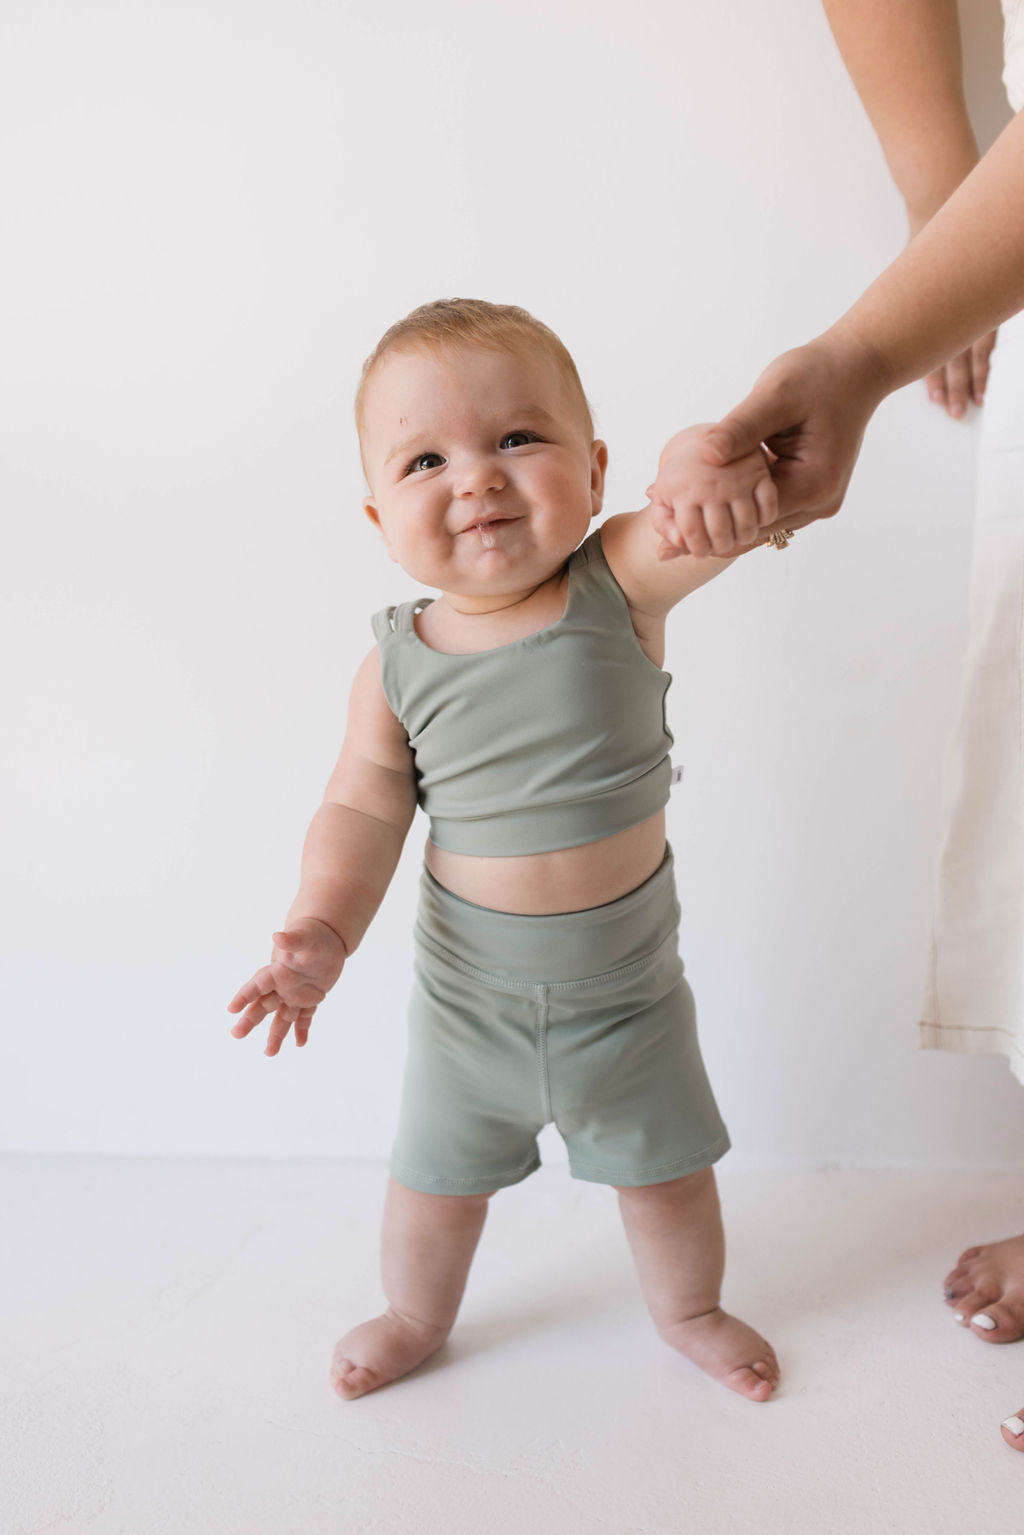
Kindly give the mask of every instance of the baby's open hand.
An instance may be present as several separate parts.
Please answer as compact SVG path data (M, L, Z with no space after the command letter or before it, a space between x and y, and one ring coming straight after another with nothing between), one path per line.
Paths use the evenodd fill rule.
M712 466L700 455L699 446L709 428L696 425L673 436L661 454L656 481L645 491L651 502L650 517L660 539L658 557L665 560L679 555L731 557L762 541L762 530L778 519L778 498L771 474L769 457L761 448L721 466Z
M230 1032L237 1038L244 1038L270 1014L274 1013L264 1054L276 1056L291 1027L298 1047L305 1045L315 1010L341 974L346 955L343 941L327 924L315 918L302 918L287 930L273 934L274 947L271 962L259 970L238 992L228 1006L228 1011L242 1014Z

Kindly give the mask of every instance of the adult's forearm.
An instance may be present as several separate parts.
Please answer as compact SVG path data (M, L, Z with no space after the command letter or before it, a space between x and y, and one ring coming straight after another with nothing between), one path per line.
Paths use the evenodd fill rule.
M407 829L335 802L325 802L312 819L303 848L301 886L286 918L286 927L304 916L324 922L340 937L349 955L357 947L383 899L399 860Z
M924 374L1024 307L1024 113L1013 120L984 157L939 212L823 338L869 353L883 373L886 393Z
M894 180L906 201L913 228L921 227L977 163L978 154L963 92L961 43L956 0L823 0L824 8L844 62L876 132Z

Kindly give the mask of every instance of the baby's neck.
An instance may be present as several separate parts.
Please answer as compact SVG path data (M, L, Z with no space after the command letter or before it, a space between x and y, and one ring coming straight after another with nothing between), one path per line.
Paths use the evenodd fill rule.
M441 592L438 601L446 605L454 615L467 618L486 618L501 614L510 615L513 611L527 606L536 599L552 581L558 579L557 571L537 584L521 592L496 594L490 592L474 593L461 592L457 593Z
M520 592L504 593L444 593L417 616L416 627L422 638L436 649L465 653L499 647L531 635L558 621L564 613L567 597L567 575L563 566L537 585Z

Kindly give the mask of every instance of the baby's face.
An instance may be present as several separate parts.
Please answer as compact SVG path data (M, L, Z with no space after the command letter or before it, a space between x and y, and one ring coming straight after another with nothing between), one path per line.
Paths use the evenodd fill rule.
M523 592L554 575L585 535L591 518L600 511L606 458L605 444L594 441L555 363L540 351L521 354L462 345L451 349L389 354L370 378L363 403L362 448L371 492L363 507L383 535L390 554L416 581L469 599Z

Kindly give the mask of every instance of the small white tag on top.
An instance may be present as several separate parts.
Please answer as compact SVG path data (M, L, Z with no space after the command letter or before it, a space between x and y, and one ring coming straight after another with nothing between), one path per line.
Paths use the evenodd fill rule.
M684 775L684 767L681 765L671 765L670 782L670 787L673 787L682 782Z

